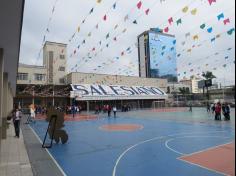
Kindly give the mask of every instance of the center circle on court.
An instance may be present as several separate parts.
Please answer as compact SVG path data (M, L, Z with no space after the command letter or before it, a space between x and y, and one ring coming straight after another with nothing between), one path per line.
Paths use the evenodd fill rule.
M123 132L121 131L126 132L131 132L141 130L144 128L142 125L132 124L115 124L111 125L104 125L100 127L101 130L110 131L118 131L116 132L120 131Z

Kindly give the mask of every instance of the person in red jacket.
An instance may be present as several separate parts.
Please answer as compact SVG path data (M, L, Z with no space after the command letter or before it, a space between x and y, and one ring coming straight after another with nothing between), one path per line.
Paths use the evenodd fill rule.
M218 102L215 109L215 120L221 120L221 117L222 107L220 102Z

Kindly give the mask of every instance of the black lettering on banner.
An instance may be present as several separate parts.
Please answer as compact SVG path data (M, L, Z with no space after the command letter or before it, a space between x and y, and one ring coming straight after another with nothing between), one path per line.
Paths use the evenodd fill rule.
M81 85L73 85L73 90L80 93L81 91L82 93L82 95L89 95L89 91L85 89L87 88L86 87Z
M113 96L113 94L108 94L105 90L105 89L100 85L98 86L100 90L101 90L104 95L108 95Z
M130 87L138 96L139 94L133 87Z
M92 85L90 86L92 95L96 94L101 95L103 95L101 92Z
M151 87L151 89L155 91L156 92L158 93L156 94L162 95L166 94L165 93L159 89L155 87Z
M119 92L120 90L118 86L109 86L113 92L117 95L125 95L123 94L119 94L118 90ZM119 89L116 89L117 88Z
M120 88L125 91L132 93L128 95L135 95L135 92L131 90L127 87L125 86L121 86Z
M150 94L146 92L145 91L138 87L135 88L140 92L138 93L148 95Z
M141 87L143 90L153 95L159 94L153 90L153 89L145 87Z

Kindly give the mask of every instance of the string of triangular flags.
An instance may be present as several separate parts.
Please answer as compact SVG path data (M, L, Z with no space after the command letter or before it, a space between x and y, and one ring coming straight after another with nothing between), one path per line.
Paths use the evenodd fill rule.
M50 33L50 25L53 19L54 14L56 9L56 5L59 0L55 0L55 1L52 8L48 21L43 37L42 41L37 57L35 65L37 65L39 60L40 59L44 44L45 44L47 37L48 33Z
M189 7L187 6L182 9L182 10L185 14L187 12ZM191 14L193 15L197 14L195 13L197 8L193 8L195 9L191 11ZM168 21L169 23L174 19L173 18L169 18ZM122 57L124 54L124 52L121 52ZM110 45L108 44L105 46L107 47ZM92 51L95 51L95 49L94 47ZM195 1L193 1L189 4L191 4ZM101 51L104 49L103 47ZM97 54L96 52L95 57ZM123 33L122 31L121 35ZM91 55L90 58L92 58ZM169 19L173 19L172 20L171 20ZM115 39L117 38L116 36ZM187 9L187 10L186 11L186 9ZM120 34L119 33L119 35L120 35ZM88 53L88 55L89 55L89 54Z
M95 10L97 6L97 4L101 4L102 0L96 0L95 4L93 6L86 16L85 17L80 23L77 27L75 31L69 39L70 40L68 40L70 44L74 39L75 38L77 33L80 33L81 29L81 28L86 22L88 18Z

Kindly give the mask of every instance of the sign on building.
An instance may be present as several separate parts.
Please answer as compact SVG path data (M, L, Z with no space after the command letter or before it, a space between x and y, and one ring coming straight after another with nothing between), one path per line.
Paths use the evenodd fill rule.
M140 99L168 99L167 95L164 91L157 87L137 86L131 86L111 85L100 85L78 84L76 85L71 85L73 91L71 93L71 98L75 98L78 100L131 100L131 99L135 100Z

